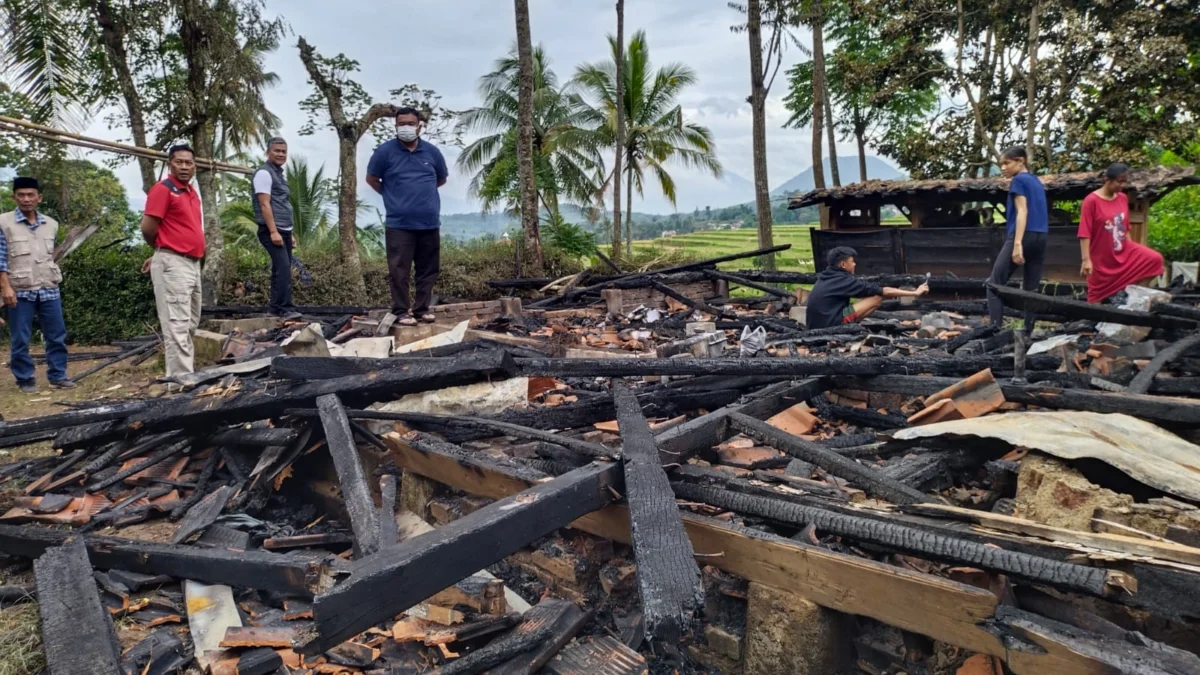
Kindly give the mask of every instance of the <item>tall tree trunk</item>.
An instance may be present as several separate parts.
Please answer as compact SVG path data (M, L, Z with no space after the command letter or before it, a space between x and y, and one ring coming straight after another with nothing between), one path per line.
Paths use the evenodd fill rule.
M763 58L761 21L762 17L761 0L747 0L747 31L749 40L751 79L752 139L758 242L759 248L773 247L772 216L766 152L766 131L765 108L766 91ZM775 254L770 254L759 258L762 269L776 270Z
M866 182L868 179L868 175L865 150L865 135L866 127L865 123L860 120L856 111L856 119L854 127L854 133L857 147L859 172L861 182Z
M340 260L355 293L361 296L366 294L357 239L357 158L356 154L357 140L352 130L342 129L339 134L339 179L338 202L338 221Z
M828 138L831 176L833 186L841 186L839 165L833 114L830 94L828 86L828 79L823 74L822 79L824 86L825 112L826 129Z
M823 42L823 18L820 0L816 0L813 9L812 37L813 71L812 79L813 99L812 130L813 179L815 188L823 190L826 186L822 147L823 127L825 123L825 72ZM821 229L827 229L830 223L828 206L822 203L818 207L820 225ZM831 156L831 164L837 161Z
M528 0L514 0L515 6L518 59L518 82L519 86L518 109L518 142L517 147L520 193L520 205L523 235L525 248L534 250L538 267L542 266L542 255L539 232L539 210L534 165L533 118L533 61Z
M632 259L632 203L633 181L634 175L632 170L632 163L627 160L627 181L625 194L626 202L625 224L626 232L626 252L630 259Z
M110 64L116 76L118 87L125 102L133 143L139 147L149 147L142 102L133 79L125 45L126 27L118 23L112 12L108 0L90 0L89 4L100 31L100 35ZM143 185L143 191L148 193L156 181L154 160L138 157L137 161Z
M625 147L624 90L624 0L616 0L617 26L616 79L615 103L616 111L616 145L612 183L613 187L614 213L611 256L615 259L620 259L620 247L622 228L621 188L622 162Z
M205 239L205 256L202 274L202 299L205 305L218 305L223 274L224 242L219 220L216 190L217 175L215 171L197 166L196 181L200 191ZM193 132L192 145L198 155L213 157L213 146L210 125L206 122L200 122Z
M1034 0L1029 19L1028 44L1028 63L1026 114L1027 118L1026 133L1026 148L1030 162L1036 162L1036 150L1035 139L1036 115L1037 49L1038 49L1040 0Z

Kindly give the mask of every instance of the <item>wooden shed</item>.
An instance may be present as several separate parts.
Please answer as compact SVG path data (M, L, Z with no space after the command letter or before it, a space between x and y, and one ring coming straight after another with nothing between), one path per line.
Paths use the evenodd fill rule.
M858 274L953 274L960 277L987 278L1006 234L1003 220L1009 181L1001 176L977 179L897 181L871 181L809 192L790 198L789 209L821 204L829 209L821 228L811 231L816 270L824 268L826 252L837 246L850 246L858 250ZM1079 281L1078 220L1055 204L1080 200L1102 185L1099 171L1039 176L1046 189L1050 214L1050 229L1045 276L1048 280ZM1200 184L1194 168L1177 166L1130 169L1127 191L1130 203L1130 238L1144 244L1147 236L1147 216L1150 205L1178 186ZM882 223L881 212L889 204L905 216L909 222L894 226Z

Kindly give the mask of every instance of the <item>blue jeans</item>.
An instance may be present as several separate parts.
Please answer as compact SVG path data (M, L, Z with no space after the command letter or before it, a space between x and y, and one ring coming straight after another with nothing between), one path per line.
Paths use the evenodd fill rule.
M35 316L44 337L49 382L55 383L67 380L67 364L66 329L63 317L61 300L42 301L18 299L16 306L8 309L11 341L10 367L19 385L35 383L35 369L33 360L29 354L29 344Z

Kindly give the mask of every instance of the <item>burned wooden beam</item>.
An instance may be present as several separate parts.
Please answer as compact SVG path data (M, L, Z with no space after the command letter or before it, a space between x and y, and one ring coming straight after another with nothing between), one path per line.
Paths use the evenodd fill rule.
M396 519L397 476L390 474L386 474L380 478L381 501L379 519L379 535L378 542L381 547L393 545L398 542L399 538ZM387 451L386 444L383 449Z
M9 437L53 430L62 430L68 428L117 420L147 409L154 404L139 401L131 403L123 403L69 411L45 416L12 421L0 421L0 437Z
M103 480L87 486L86 490L91 493L98 492L118 483L127 478L154 466L177 454L182 453L192 445L192 439L185 439L160 450L143 460L126 469L122 470Z
M220 431L207 439L208 443L219 446L227 446L251 448L263 448L289 445L298 437L298 433L295 429L281 428L264 428L237 428Z
M811 463L861 488L870 494L898 504L906 504L932 501L929 496L898 481L889 478L877 471L848 458L842 456L832 450L810 442L740 413L734 413L730 418L731 424L740 431L768 445L795 457Z
M747 397L745 401L731 404L691 420L658 435L656 439L663 464L684 463L696 453L706 451L723 442L734 434L729 424L729 415L735 412L741 412L760 418L772 416L792 406L820 395L827 389L827 382L820 378L811 378L798 383L784 382L769 386Z
M1054 409L1081 410L1102 413L1123 413L1150 421L1196 426L1200 426L1200 402L1190 399L1093 391L1071 388L1061 388L1036 384L1000 383L1006 401ZM871 377L833 377L834 387L881 392L902 393L912 395L930 395L956 383L955 378L896 375L882 375Z
M638 568L637 577L647 634L655 640L673 646L685 635L691 632L698 608L703 605L704 593L692 546L684 529L669 481L662 467L655 439L632 393L624 381L616 379L611 382L621 436L626 488L630 514L634 555Z
M720 263L772 254L790 249L790 244L722 256L663 269L620 277L616 279L573 290L569 293L539 301L531 304L530 308L537 308L571 301L590 292L595 292L618 285L639 284L648 285L648 279L676 273L698 270L708 267L714 267Z
M317 398L317 405L330 453L332 457L355 539L355 550L359 557L369 556L378 549L379 524L377 511L372 499L366 476L346 413L336 393Z
M222 584L310 596L330 585L328 571L323 563L256 551L234 552L111 537L87 536L83 538L92 564L99 569L117 569L140 573L191 579L214 584ZM31 559L41 556L47 549L64 544L70 533L27 526L0 525L0 553Z
M732 376L755 375L802 377L827 375L934 374L969 375L991 367L993 371L1011 371L1014 359L1010 356L938 357L914 356L906 358L876 357L800 357L748 359L732 358L710 359L516 359L521 375L564 377L610 377L720 375ZM1029 368L1053 370L1059 366L1059 359L1049 355L1039 355L1028 358Z
M182 544L194 535L203 531L213 524L224 508L229 498L234 494L235 490L232 486L225 485L210 493L190 508L176 530L170 541L171 544Z
M999 600L990 591L875 561L807 545L792 540L690 514L683 514L683 520L694 547L708 564L743 578L796 593L824 607L870 618L975 652L1004 657L1017 675L1043 675L1050 672L1077 675L1094 675L1094 662L1073 653L1051 656L1043 651L1015 654L995 635L980 627L994 616ZM472 494L497 499L525 490L528 483L498 467L476 464L465 468L458 458L434 452L423 452L400 442L394 433L385 438L393 448L393 457L401 468ZM627 507L615 505L577 520L571 527L625 544L631 540ZM1186 593L1182 585L1177 592Z
M717 317L723 317L733 319L737 318L736 313L731 310L715 307L704 302L692 299L677 291L671 287L657 280L650 280L650 286L664 295L673 299L695 310L707 313Z
M472 383L488 379L501 379L516 372L511 357L502 352L489 352L468 357L453 359L421 359L402 368L298 384L287 388L243 393L230 398L213 397L193 398L171 404L160 405L126 417L121 423L111 423L78 441L96 443L119 439L129 434L166 429L200 429L235 423L252 422L277 416L290 408L314 408L318 397L336 393L346 405L363 406L398 395Z
M1159 352L1155 356L1128 385L1127 392L1134 395L1147 394L1156 376L1162 369L1173 361L1200 345L1200 333L1195 333L1176 342Z
M481 648L434 671L435 675L474 675L495 666L502 664L512 658L535 649L552 638L554 625L542 624L531 630L511 633L496 640Z
M532 675L537 672L568 642L579 632L590 616L590 612L586 613L569 601L556 598L545 598L525 614L522 622L509 633L513 635L536 632L543 626L550 626L550 635L535 648L525 651L496 666L489 669L489 675Z
M48 550L33 562L42 624L42 642L50 675L109 675L120 672L120 651L110 616L102 605L85 546L78 536L62 545Z
M1032 670L1036 653L1045 652L1047 662L1061 661L1059 667L1045 666L1045 673L1136 673L1140 675L1177 675L1200 672L1200 655L1152 641L1138 633L1130 632L1122 638L1110 637L1078 628L1009 606L1000 606L991 628L1012 646L1009 664L1015 671ZM1067 671L1068 664L1078 664L1074 669Z
M411 538L353 564L349 579L316 598L313 606L315 629L297 649L300 653L317 655L381 621L390 618L544 535L612 502L612 490L623 490L620 464L595 463L505 498L431 532ZM385 440L396 441L394 434Z
M998 295L1005 305L1019 310L1058 315L1072 319L1107 322L1128 325L1181 330L1195 330L1198 325L1196 321L1167 315L1123 309L1106 305L1092 304L1072 299L1045 295L1039 293L988 283L987 288Z
M1095 567L1066 563L982 545L909 526L870 518L860 518L787 501L716 488L677 482L673 487L677 495L682 498L768 519L801 528L811 524L822 531L899 551L939 560L975 566L1012 575L1019 578L1106 598L1124 592L1123 584L1128 585L1127 575Z
M495 435L504 435L522 439L542 441L555 444L589 457L599 459L610 458L616 455L615 451L600 444L583 441L551 432L486 418L451 415L436 415L424 413L402 412L391 412L368 410L347 411L347 415L353 420L377 420L400 421L422 428L430 427L439 428L463 426L489 430Z
M705 270L705 274L711 278L723 280L748 288L752 288L788 301L795 301L795 295L779 288L755 282L747 279L741 276L720 272L716 270Z

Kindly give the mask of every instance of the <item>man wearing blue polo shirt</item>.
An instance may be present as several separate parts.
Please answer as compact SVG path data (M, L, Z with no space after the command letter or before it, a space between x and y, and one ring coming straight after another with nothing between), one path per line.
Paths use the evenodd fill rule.
M440 197L437 189L446 183L448 172L444 158L437 147L419 138L422 123L419 111L412 108L399 108L395 117L396 139L387 141L376 149L368 165L366 182L383 197L386 213L386 241L392 309L399 325L414 325L419 321L431 323L436 319L429 311L432 294L440 269ZM415 263L415 300L410 297L410 272Z

